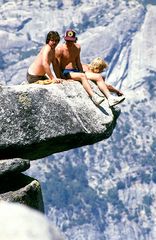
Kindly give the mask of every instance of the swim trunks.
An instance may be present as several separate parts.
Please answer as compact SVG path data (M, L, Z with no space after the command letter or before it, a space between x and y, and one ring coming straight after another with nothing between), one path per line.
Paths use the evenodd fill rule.
M80 70L76 69L64 69L63 68L62 73L64 77L68 77L69 73L72 72L82 72Z
M30 83L34 83L39 80L44 80L48 79L48 77L44 75L45 76L33 75L32 75L27 72L27 81Z

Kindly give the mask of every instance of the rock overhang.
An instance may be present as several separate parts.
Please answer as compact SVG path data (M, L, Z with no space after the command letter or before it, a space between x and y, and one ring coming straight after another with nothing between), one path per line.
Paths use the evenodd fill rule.
M99 107L94 104L89 97L80 83L73 81L65 81L61 84L42 85L34 84L17 85L7 86L1 86L0 91L0 159L11 158L17 157L31 159L37 159L59 152L86 145L92 144L107 138L111 135L114 128L119 111L112 111L106 99ZM94 83L90 82L93 88L98 94L102 94Z

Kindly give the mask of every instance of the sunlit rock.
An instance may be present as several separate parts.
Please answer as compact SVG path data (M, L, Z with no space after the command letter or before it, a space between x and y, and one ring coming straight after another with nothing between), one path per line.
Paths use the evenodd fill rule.
M0 177L9 175L15 173L19 173L25 171L30 167L30 163L29 160L19 159L19 158L17 159L11 159L1 160L0 163Z
M11 86L5 86L1 87L0 98L0 159L17 157L29 159L36 159L58 152L64 151L73 148L94 143L107 138L111 135L115 124L116 117L109 107L106 99L98 108L88 96L81 84L73 81L69 82L65 82L62 84L55 84L46 86L35 84L31 84ZM95 86L95 84L92 84L94 90L101 94Z

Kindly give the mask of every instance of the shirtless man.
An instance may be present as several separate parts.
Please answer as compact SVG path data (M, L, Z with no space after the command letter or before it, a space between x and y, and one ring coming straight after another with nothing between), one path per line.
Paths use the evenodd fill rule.
M81 82L84 88L92 100L96 105L99 105L104 99L104 95L103 97L98 95L99 94L94 93L89 83L88 79L95 81L97 85L101 91L106 97L108 100L109 106L113 106L119 103L125 99L123 96L119 97L115 97L111 95L102 77L100 78L95 77L96 73L88 72L89 71L83 72L83 69L80 58L80 53L81 49L80 45L76 43L77 39L76 34L76 32L71 29L70 29L66 31L64 38L66 42L62 45L57 47L56 50L56 56L59 62L62 73L62 77L66 79L70 78L74 80L79 81Z
M60 37L58 33L54 31L50 31L47 35L46 42L46 44L44 45L32 64L30 66L27 73L27 81L30 83L40 83L40 82L44 84L54 83L58 83L62 82L62 79L60 79L60 70L58 61L55 56L55 48L59 42L60 41ZM50 68L50 64L52 64L56 77L56 79L54 76Z

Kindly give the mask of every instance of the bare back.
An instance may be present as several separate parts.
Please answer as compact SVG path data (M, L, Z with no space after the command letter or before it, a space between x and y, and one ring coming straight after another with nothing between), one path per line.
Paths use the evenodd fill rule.
M61 70L66 69L79 69L80 67L80 46L77 44L72 42L68 42L68 43L62 45L57 48L56 49L56 57L58 58L60 65Z

